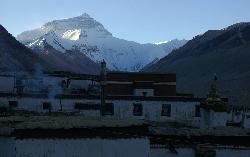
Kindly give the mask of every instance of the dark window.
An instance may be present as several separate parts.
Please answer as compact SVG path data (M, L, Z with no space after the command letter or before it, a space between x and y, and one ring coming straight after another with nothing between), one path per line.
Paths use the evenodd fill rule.
M114 107L113 103L107 103L101 107L101 111L102 115L114 115Z
M147 92L142 92L143 97L144 96L147 96Z
M161 114L162 116L166 116L170 117L171 115L171 104L162 104L162 110Z
M195 117L200 117L200 107L201 106L197 105L195 107Z
M22 80L18 79L16 81L16 86L22 86L23 84Z
M51 110L51 103L49 102L44 102L43 105L43 110Z
M80 110L99 110L100 109L100 105L98 104L83 103L75 103L75 104L74 108Z
M133 104L133 115L136 116L142 116L143 112L143 108L142 104L136 103L137 104Z
M16 101L9 101L9 106L10 108L14 108L18 107L18 102Z
M0 109L0 116L2 112L3 113L4 113L8 111L7 107L1 106Z

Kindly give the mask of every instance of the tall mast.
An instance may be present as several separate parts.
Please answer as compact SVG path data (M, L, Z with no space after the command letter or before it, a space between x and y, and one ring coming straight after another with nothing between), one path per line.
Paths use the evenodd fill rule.
M106 62L103 60L101 63L100 79L101 94L100 92L101 97L99 98L101 98L101 102L100 107L101 115L103 115L103 108L105 104L105 89L107 77Z

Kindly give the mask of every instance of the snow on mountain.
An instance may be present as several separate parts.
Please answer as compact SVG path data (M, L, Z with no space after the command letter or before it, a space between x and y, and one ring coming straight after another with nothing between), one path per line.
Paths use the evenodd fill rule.
M168 43L170 41L160 41L162 42L157 42L153 44L159 45Z
M157 45L163 48L165 52L166 52L170 53L171 51L179 48L186 44L188 41L189 40L181 39L183 40L173 39L175 40L166 41L155 43Z
M169 53L174 49L178 48L187 42L184 40L173 40L165 43L159 44L141 44L131 41L120 39L113 36L109 31L105 29L103 25L92 18L87 14L85 13L80 16L72 18L60 20L55 20L51 22L46 23L40 28L35 29L30 31L26 31L17 36L17 39L29 47L33 49L39 49L42 53L44 42L50 45L57 50L64 53L68 50L74 51L75 50L80 52L84 54L92 60L96 62L99 62L104 59L107 63L107 65L110 70L131 71L137 71L141 69L146 65L156 59L159 59L165 56Z

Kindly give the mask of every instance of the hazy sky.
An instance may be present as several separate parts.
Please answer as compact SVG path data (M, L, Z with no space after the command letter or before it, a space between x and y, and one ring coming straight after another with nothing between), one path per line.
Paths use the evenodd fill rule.
M32 29L40 26L46 22L57 19L67 18L77 16L84 12L88 13L92 17L103 24L105 28L109 30L113 35L119 38L135 41L142 43L150 43L173 39L175 38L184 39L190 39L194 36L202 33L209 29L220 29L238 22L250 22L250 0L66 0L0 0L0 22L11 34L16 35L26 30Z

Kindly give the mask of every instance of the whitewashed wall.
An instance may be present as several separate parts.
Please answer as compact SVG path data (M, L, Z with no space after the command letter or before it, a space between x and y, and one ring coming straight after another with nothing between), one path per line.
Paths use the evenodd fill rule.
M201 110L200 127L204 129L211 127L227 126L226 125L227 121L230 120L230 116L231 117L229 113L225 112L214 112L213 110L209 110L201 109Z
M172 152L168 149L162 148L159 148L155 149L150 149L150 153L149 157L195 157L195 153L193 149L187 148L180 148L176 149L178 153L179 154L176 154Z
M19 157L148 157L150 149L148 140L143 138L138 138L134 139L112 139L114 140L108 139L31 139L17 140L15 143L16 151L15 155Z
M155 148L151 149L150 150L150 156L148 157L196 157L196 154L194 149L190 148L176 148L176 152L177 150L178 154L172 153L169 149L161 148L153 149ZM214 150L216 154L216 157L249 157L250 152L250 148L243 148L245 149L234 147L236 148L215 148L211 150Z
M14 81L15 81L14 77L12 77L0 76L0 85L1 89L0 87L0 92L13 92L14 90Z
M243 115L244 115L243 111L238 111L230 113L232 114L232 118L233 122L239 123L240 122L243 120Z
M43 77L43 80L44 86L53 86L58 85L63 81L61 80L66 80L69 78L65 77L54 77L47 76ZM77 89L82 88L87 89L90 83L91 85L92 81L88 80L78 80L70 79L69 89L70 88L74 89L77 88Z
M246 113L245 115L244 124L245 129L246 128L250 128L250 113Z
M113 101L109 101L114 103L115 105L115 113L119 113L120 117L123 118L133 117L137 119L143 119L155 121L170 120L180 120L178 121L187 120L193 120L195 115L195 105L199 104L196 102L191 102L171 101L141 101L121 100L115 100ZM143 106L143 112L142 116L133 116L133 104L136 103L141 103ZM166 116L161 116L162 106L162 104L171 104L171 115L170 117Z
M77 88L88 89L88 86L93 82L89 80L72 80L71 79L69 88Z
M14 138L6 137L0 137L0 157L15 157L15 140Z
M62 80L66 80L68 78L64 77L52 77L47 76L43 77L43 84L46 86L50 86L59 85L60 84Z
M167 121L165 120L174 121L180 121L182 122L195 120L195 107L199 102L193 102L171 101L147 101L125 100L106 100L107 103L114 103L114 113L113 117L117 119L124 119L128 118L137 119L144 119L154 121ZM81 103L96 104L101 103L99 99L92 100L88 99L60 99L51 99L33 98L3 97L1 98L2 105L8 106L8 101L14 101L12 100L18 101L18 108L31 111L43 112L47 112L49 110L43 110L43 102L49 102L53 105L51 111L61 111L61 107L64 112L76 112L80 110L74 109L75 103ZM143 112L142 116L133 116L133 103L141 103L143 106ZM91 117L100 116L100 110L81 110L82 115ZM162 109L162 104L171 104L171 117L161 115Z
M216 149L216 157L249 157L250 155L250 148L241 149L239 148L236 148L232 149Z
M165 148L151 148L149 140L146 138L117 139L102 139L98 138L92 139L85 139L87 138L77 139L17 139L9 137L0 137L0 156L3 157L61 157L195 157L196 153L194 149L190 148L189 146L181 148L176 148L177 154L176 154ZM208 148L216 152L216 157L249 157L250 151L249 147L216 146Z

